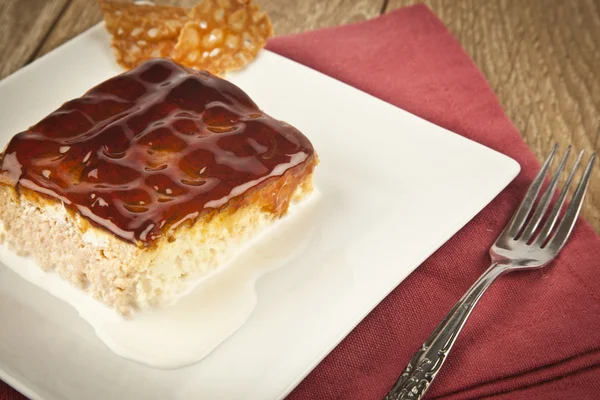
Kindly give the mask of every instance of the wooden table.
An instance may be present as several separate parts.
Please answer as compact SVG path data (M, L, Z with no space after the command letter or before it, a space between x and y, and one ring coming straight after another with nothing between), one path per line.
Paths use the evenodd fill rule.
M487 78L509 116L539 159L543 159L556 141L564 148L569 144L589 152L600 150L600 0L424 0L457 38ZM101 20L101 11L94 0L0 0L0 79L22 67ZM398 8L420 2L416 0L256 0L271 16L277 34L286 34L369 19ZM582 215L600 232L600 167L596 167ZM189 6L199 0L164 1Z

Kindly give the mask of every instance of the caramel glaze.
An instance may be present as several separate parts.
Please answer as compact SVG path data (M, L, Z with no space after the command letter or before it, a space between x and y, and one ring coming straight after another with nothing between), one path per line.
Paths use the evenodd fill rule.
M316 156L309 140L296 129L263 113L243 91L231 83L207 73L191 70L165 59L153 59L128 72L110 79L92 89L82 97L68 102L28 130L13 137L2 156L0 173L4 181L18 189L22 187L58 200L93 223L109 230L122 239L148 247L186 221L194 221L203 214L226 206L234 198L237 205L250 189L265 185L284 174L298 177L312 170Z

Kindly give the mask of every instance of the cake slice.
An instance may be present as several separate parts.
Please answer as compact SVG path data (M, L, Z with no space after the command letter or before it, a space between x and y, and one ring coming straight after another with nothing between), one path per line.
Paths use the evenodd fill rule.
M44 270L55 271L63 278L125 315L144 308L172 303L196 281L229 260L240 246L286 212L291 202L300 200L312 191L312 177L318 158L309 140L295 128L264 114L243 91L231 83L205 72L192 70L165 59L153 59L128 72L105 81L82 96L66 103L28 130L13 137L0 157L0 241L19 254L33 257Z

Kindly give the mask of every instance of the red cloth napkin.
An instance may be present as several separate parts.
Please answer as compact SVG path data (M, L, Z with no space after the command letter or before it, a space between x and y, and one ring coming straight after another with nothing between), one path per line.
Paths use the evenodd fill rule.
M269 42L269 49L327 74L442 126L510 156L521 164L522 171L515 181L472 221L401 284L290 394L289 399L381 399L392 385L411 357L451 307L489 265L488 249L513 213L540 165L505 115L482 75L440 21L425 6L415 6L363 23L274 39ZM600 399L600 240L585 222L580 220L569 243L552 266L536 271L511 274L501 278L486 294L465 327L443 369L428 393L428 398L453 399L480 399L488 396L497 399ZM19 395L0 382L0 400L22 399Z
M368 22L273 39L269 44L269 49L329 75L446 128L512 157L521 164L522 171L515 181L475 218L400 285L290 394L289 399L380 399L393 384L412 356L452 306L489 265L488 250L518 205L539 168L539 164L503 111L483 76L441 22L423 5L397 11ZM457 399L483 398L600 399L600 240L588 225L580 220L571 240L555 262L545 269L506 275L498 280L484 296L464 329L440 374L428 392L428 398Z

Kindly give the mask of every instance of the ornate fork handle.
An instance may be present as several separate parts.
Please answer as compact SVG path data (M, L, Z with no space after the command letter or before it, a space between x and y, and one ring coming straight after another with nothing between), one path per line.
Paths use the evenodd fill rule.
M521 204L505 228L490 249L490 253L493 263L490 267L474 284L452 309L418 352L414 356L397 382L384 400L421 399L440 370L457 337L474 307L485 291L497 277L508 271L534 269L548 265L557 255L566 243L572 231L583 202L596 155L592 154L564 215L559 217L567 196L568 190L584 152L579 153L565 184L555 204L548 215L547 212L570 151L568 148L546 189L537 202L536 202L557 149L556 144L531 184Z
M486 290L496 278L508 270L508 264L493 263L488 269L472 286L455 305L440 324L413 357L396 383L383 400L404 400L408 399L415 400L421 399L438 373L462 328L478 301Z

